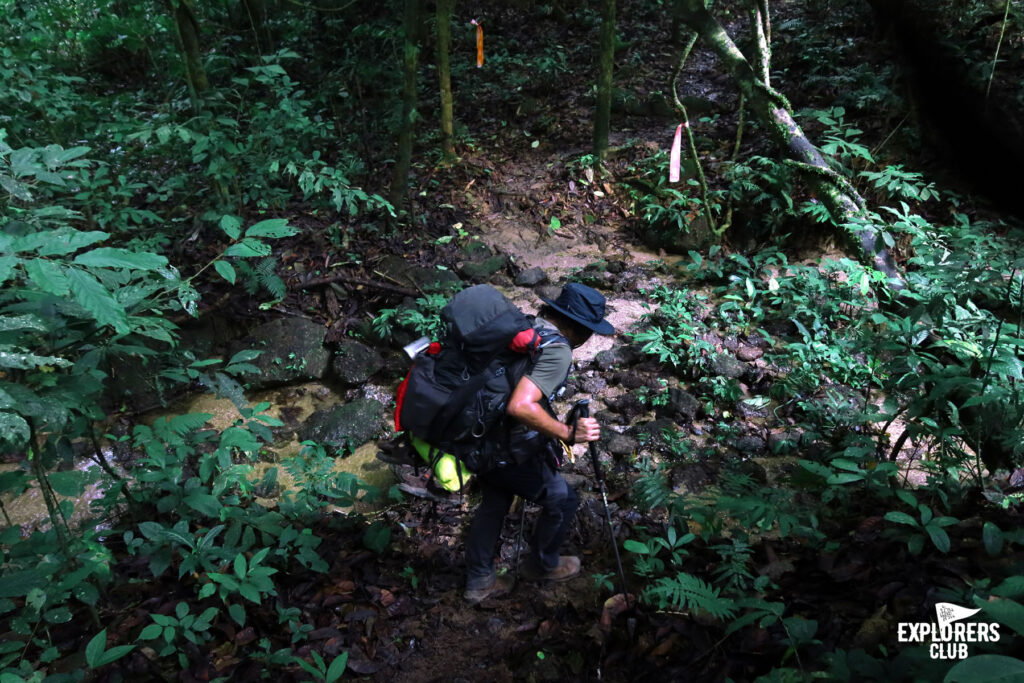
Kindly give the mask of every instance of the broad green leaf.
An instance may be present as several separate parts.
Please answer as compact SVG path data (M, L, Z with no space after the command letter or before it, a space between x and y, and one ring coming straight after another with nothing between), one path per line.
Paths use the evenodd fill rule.
M0 316L0 332L4 332L16 330L23 330L27 329L39 331L47 331L48 327L43 319L33 314L27 314L15 316Z
M841 485L865 480L864 479L864 474L845 472L843 473L837 473L828 477L827 480L827 484L832 484Z
M1015 575L1008 578L991 592L998 597L1014 599L1024 596L1024 576L1019 575Z
M120 645L112 648L104 653L101 658L98 666L100 667L105 666L123 657L132 651L137 646L133 645Z
M634 539L628 539L623 542L623 547L626 551L643 555L650 554L650 550L647 545Z
M240 626L245 626L246 615L245 608L240 604L237 603L229 605L228 610L230 617Z
M92 244L105 240L110 236L107 232L95 231L84 232L67 228L56 230L47 235L45 241L38 250L39 256L52 256L69 254Z
M48 571L42 571L37 567L32 569L9 572L4 572L0 577L0 598L22 598L28 595L31 590L41 588L49 584L49 577L56 569L52 569Z
M47 477L51 486L57 494L67 497L72 498L80 496L85 491L86 473L78 470L51 472Z
M950 550L951 544L950 538L945 530L935 524L930 524L924 527L936 548L942 553L946 553Z
M238 239L241 234L241 229L242 221L239 217L231 215L225 215L221 217L219 224L221 228L230 239L234 240Z
M106 649L107 630L105 628L90 640L86 647L86 661L91 668L98 668L100 659Z
M163 627L160 625L155 623L147 626L141 632L138 637L139 640L152 640L157 638L163 633Z
M32 202L33 196L29 190L28 186L5 174L0 174L0 186L16 199L26 202Z
M67 272L68 281L71 286L71 292L76 301L91 314L100 325L110 325L120 334L126 334L129 330L126 311L113 297L109 291L91 274L78 269L70 268Z
M245 237L243 241L229 246L225 251L223 256L233 256L245 258L257 257L270 255L271 249L269 245L256 239Z
M15 447L21 447L26 443L30 437L30 430L27 422L19 415L7 412L0 412L0 444L5 443ZM3 366L2 355L0 352L0 366Z
M1002 655L984 654L970 657L954 665L946 674L943 683L1020 683L1024 682L1024 662L1019 659Z
M231 284L235 284L236 278L236 274L235 270L231 264L222 260L218 260L214 262L214 269L227 281Z
M215 518L219 516L220 511L223 507L217 497L207 493L200 493L195 491L185 496L183 500L189 507L206 516Z
M76 146L62 151L57 155L57 159L61 164L65 164L68 162L83 156L89 152L91 148L84 146Z
M42 259L32 259L23 262L23 266L30 281L38 287L41 291L61 297L67 295L70 289L70 285L63 268L54 262Z
M987 600L974 596L975 605L983 609L985 613L996 621L1014 630L1020 635L1024 635L1024 606L1013 600L994 597Z
M298 233L297 229L288 225L286 219L267 219L259 222L248 228L245 234L247 238L261 237L272 238L279 238L291 236Z
M840 469L853 472L862 473L859 463L843 458L837 458L830 461L830 464L835 467Z
M904 524L911 526L918 526L917 520L905 513L897 511L891 511L886 513L884 517L885 520L897 523Z
M75 264L92 267L125 268L143 270L158 270L167 266L168 262L165 256L148 252L137 252L127 249L106 247L102 247L77 255L74 260Z
M42 366L50 366L67 367L71 365L70 361L63 358L52 356L39 356L29 353L24 352L14 347L5 346L7 347L0 347L0 367L4 367L16 369L31 369Z
M263 350L245 349L234 354L228 362L228 366L235 364L253 360L262 354Z
M233 569L236 576L240 579L244 579L246 575L246 560L243 553L238 553L233 562Z
M336 657L328 668L324 679L325 683L335 683L344 673L347 666L348 652L344 652Z

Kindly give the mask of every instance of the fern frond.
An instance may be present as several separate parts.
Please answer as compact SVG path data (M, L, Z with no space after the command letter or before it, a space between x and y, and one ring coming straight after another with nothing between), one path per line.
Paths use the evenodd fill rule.
M638 506L643 510L648 511L660 508L668 508L672 503L672 499L676 495L669 485L668 479L660 463L657 467L645 474L636 481L633 487L633 494Z
M688 609L694 611L703 611L718 619L730 619L736 614L736 604L734 600L720 595L720 590L692 575L680 573L673 577L663 577L647 588L646 593L649 599L654 599L660 609L670 608L676 610Z

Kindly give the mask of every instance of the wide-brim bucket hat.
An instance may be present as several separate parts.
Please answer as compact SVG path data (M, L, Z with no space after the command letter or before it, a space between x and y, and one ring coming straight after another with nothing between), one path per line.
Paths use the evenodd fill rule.
M600 292L588 286L578 283L568 283L563 288L557 298L552 300L541 297L543 302L563 315L598 334L605 335L614 334L615 329L605 318L606 299Z

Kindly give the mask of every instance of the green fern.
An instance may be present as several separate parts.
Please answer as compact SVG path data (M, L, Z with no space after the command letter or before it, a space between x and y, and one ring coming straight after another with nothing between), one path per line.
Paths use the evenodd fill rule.
M267 257L260 260L254 269L260 285L265 289L277 300L283 299L287 292L286 286L281 278L276 274L277 260L272 257Z
M681 572L674 577L663 577L647 588L645 592L647 599L655 602L660 609L703 611L718 619L732 619L736 612L736 603L732 599L720 596L720 590L692 575Z
M633 488L633 496L639 508L646 511L662 508L668 509L672 504L676 495L669 485L668 480L663 470L663 466L659 463L655 468L647 472L636 481Z

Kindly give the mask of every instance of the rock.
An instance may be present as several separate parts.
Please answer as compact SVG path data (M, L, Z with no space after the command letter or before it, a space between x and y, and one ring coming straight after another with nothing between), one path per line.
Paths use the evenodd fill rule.
M744 455L763 455L767 449L767 443L763 438L751 435L740 437L734 440L731 445L740 453Z
M466 262L459 268L459 274L466 279L475 282L484 282L504 268L508 262L508 258L503 255L497 255L488 258L482 261L472 261Z
M765 352L761 349L756 347L741 345L737 350L736 355L739 360L746 362L751 362L763 356Z
M241 379L253 388L263 388L285 384L320 379L326 374L330 362L331 352L323 346L327 330L321 325L305 318L281 318L261 325L250 331L248 335L233 345L233 352L247 348L263 351L258 357L250 362L260 369L260 374L246 373Z
M637 429L637 437L648 447L660 448L666 445L665 431L671 434L678 434L679 430L678 426L673 420L666 418L660 418L641 425Z
M734 406L735 413L739 418L747 420L757 418L764 418L768 416L768 411L769 403L759 404L762 402L753 402L753 399L737 401Z
M495 254L488 245L479 239L473 239L466 243L462 250L463 257L470 260L481 261L491 257Z
M750 477L759 484L768 484L768 479L767 472L763 466L751 460L743 460L732 464L735 470Z
M609 383L604 378L598 377L588 377L583 382L581 386L582 391L593 396L598 394L606 389Z
M677 388L670 388L668 391L669 398L667 407L671 409L673 413L683 416L689 421L693 421L700 409L700 402L692 395L684 390Z
M707 485L713 481L712 473L707 465L700 463L685 465L676 469L673 475L675 479L674 486L674 491L679 494L691 494L700 493Z
M614 433L608 441L606 447L609 453L617 459L632 455L639 447L639 442L634 438L618 433Z
M747 366L743 363L730 355L721 353L713 355L711 366L711 371L714 376L722 376L733 379L737 379L743 376L747 370Z
M801 436L801 432L797 430L787 430L779 432L773 432L768 435L767 444L768 452L774 455L783 455L795 450L799 444Z
M361 398L351 402L320 410L312 414L297 432L300 441L311 440L318 443L345 449L353 449L377 437L381 430L384 407L380 402L370 399Z
M538 285L534 290L539 299L543 299L556 300L561 291L562 287L555 285Z
M358 341L347 339L339 343L333 357L331 365L334 377L344 386L348 388L359 386L384 367L384 362L379 353Z
M545 271L539 267L533 267L519 273L515 280L515 285L525 287L534 287L547 281L548 277Z
M387 256L377 266L377 270L400 285L428 292L444 292L451 291L460 281L459 276L451 270L444 270L414 266L400 256Z

